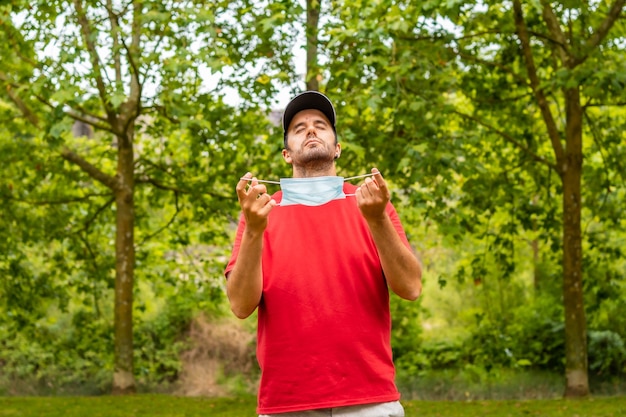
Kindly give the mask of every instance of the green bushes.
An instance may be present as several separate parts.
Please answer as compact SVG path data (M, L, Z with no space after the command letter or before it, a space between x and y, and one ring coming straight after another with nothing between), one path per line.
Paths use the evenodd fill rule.
M0 345L0 360L3 378L0 389L7 394L40 394L73 393L91 394L100 392L108 382L111 369L111 354L112 344L110 340L111 328L102 320L97 319L88 313L81 311L72 317L66 316L55 322L40 321L33 326L17 332L9 332L4 328L3 341Z
M532 397L562 395L565 352L563 314L559 305L550 295L525 298L525 302L513 307L505 314L489 315L478 309L473 310L473 323L466 326L464 333L458 333L456 337L418 334L413 335L413 349L405 342L399 344L402 349L394 350L399 384L415 398L440 399L462 399L464 390L473 398L514 398L515 394ZM623 338L617 331L589 328L588 333L588 355L592 391L614 393L623 391L626 379L626 349ZM410 334L404 326L400 335Z
M589 369L596 374L622 374L626 375L626 349L622 337L615 332L608 330L603 330L599 331L589 331L588 353L589 359Z
M71 313L54 312L50 317L56 317L53 321L41 320L33 326L12 332L8 331L7 326L0 325L0 367L1 371L0 392L7 394L99 394L109 392L113 370L113 330L111 320L86 308L81 308ZM135 372L140 390L154 390L161 386L167 386L176 380L180 367L179 353L184 346L183 334L192 316L192 312L171 303L167 308L150 320L137 322L134 329L135 337Z

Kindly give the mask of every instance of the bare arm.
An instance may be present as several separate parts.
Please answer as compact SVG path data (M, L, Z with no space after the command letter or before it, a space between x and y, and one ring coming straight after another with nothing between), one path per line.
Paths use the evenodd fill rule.
M262 261L263 233L267 225L269 213L276 204L266 192L266 187L259 184L248 172L243 178L251 178L250 187L246 190L247 180L243 179L238 182L236 189L238 197L246 223L241 242L236 262L227 279L227 293L232 311L237 317L243 319L252 314L261 300L263 284L262 269Z
M376 174L373 179L367 178L362 186L356 191L357 203L368 224L378 251L385 276L392 291L402 298L409 300L415 300L420 296L422 289L421 277L422 273L421 264L410 249L404 244L385 209L390 199L390 193L382 176L375 167L372 172Z

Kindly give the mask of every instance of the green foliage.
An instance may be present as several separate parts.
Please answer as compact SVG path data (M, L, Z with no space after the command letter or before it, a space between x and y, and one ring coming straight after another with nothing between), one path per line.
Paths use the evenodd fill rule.
M394 360L397 363L403 361L405 357L411 357L416 351L420 349L422 329L420 323L420 309L416 306L405 301L394 295L391 299L392 333L392 348Z
M33 378L45 384L59 374L55 385L79 384L91 375L99 385L112 371L110 338L115 270L116 212L112 187L100 178L120 179L118 152L122 139L132 139L134 184L133 206L136 260L134 317L136 370L144 386L175 381L180 366L178 356L188 323L200 310L213 315L222 314L224 299L222 272L231 244L237 212L234 185L247 170L270 173L279 157L267 158L282 142L272 140L273 129L259 103L268 103L277 86L290 78L279 49L293 47L288 32L276 38L272 23L287 22L291 8L277 2L254 8L247 2L146 2L124 5L55 1L46 4L2 5L0 85L0 104L2 157L2 218L0 268L0 310L4 312L0 327L15 343L2 345L1 365L5 374L23 379L22 362L29 360L39 371ZM250 93L239 110L224 102L223 96L234 87ZM261 83L246 69L256 62L280 83ZM72 132L76 119L91 126L86 137L75 138ZM222 80L214 90L205 88L209 75ZM84 163L68 162L67 149L77 154ZM45 320L66 322L65 333ZM36 352L52 352L48 355L33 354L23 340L30 340ZM223 76L235 70L237 77ZM248 22L257 22L251 31ZM255 31L264 26L260 37Z
M609 330L601 331L589 331L589 366L590 370L598 374L626 374L626 350L623 338L618 334Z
M248 171L269 180L290 174L280 155L282 132L265 117L281 89L300 90L294 52L305 16L301 3L292 1L142 2L141 14L115 4L117 29L100 3L84 2L101 58L99 73L85 49L74 3L59 0L43 3L14 2L0 6L0 164L0 366L3 375L16 379L30 377L53 392L63 385L91 383L91 393L105 390L112 368L112 303L115 211L110 190L58 155L67 145L108 175L117 172L116 139L107 127L106 106L123 114L132 74L138 74L143 87L134 133L136 287L134 313L136 372L144 388L176 381L186 328L197 312L219 317L225 310L222 270L228 257L238 211L234 189L238 177ZM501 366L517 370L561 370L563 366L563 326L560 276L562 272L560 185L542 117L530 89L509 2L412 1L323 2L319 43L322 89L337 103L339 137L344 151L337 167L343 176L362 174L376 165L393 186L394 202L426 269L423 301L412 304L392 298L394 356L401 374L426 376L446 368L460 369L464 383L482 384L493 380ZM584 103L583 228L585 305L588 318L590 369L601 376L623 376L626 332L626 265L623 257L626 141L625 88L624 21L619 19L605 40L574 71L554 65L538 2L522 3L529 27L537 35L532 45L544 90L561 126L565 117L561 89L580 85ZM556 15L572 33L585 33L598 25L606 4L569 4L553 4ZM91 138L75 138L69 133L76 118L86 119L95 125ZM140 30L138 51L131 43L134 18ZM101 93L94 82L99 74L106 81ZM119 52L121 76L116 75L115 52ZM584 52L583 36L571 46Z
M227 59L232 68L232 75L220 79L220 84L237 92L244 108L254 103L262 102L267 105L275 101L275 97L281 88L289 87L298 76L294 62L293 53L303 20L303 11L301 3L296 1L262 1L238 0L236 1L225 1L218 28L218 43L229 52Z
M50 314L48 319L40 320L34 328L24 329L18 332L5 331L6 340L0 346L0 361L2 365L4 377L9 381L22 381L32 384L29 393L46 392L52 393L65 392L96 393L109 383L111 366L112 346L112 326L106 321L82 310L73 316L56 314Z
M485 316L478 314L476 318L478 323L469 340L464 343L464 350L468 356L469 362L479 365L488 369L495 366L502 366L510 368L531 367L537 369L553 371L563 371L564 346L563 335L564 326L562 322L560 309L554 307L554 300L539 300L539 302L530 303L520 306L513 310L510 321L485 320Z
M573 150L568 124L572 116L566 90L575 88L581 92L584 110L582 151L584 155L582 200L584 269L573 274L583 278L590 329L607 329L609 315L621 329L623 320L614 313L624 294L620 243L625 229L615 210L624 197L623 163L613 157L622 154L624 141L623 84L624 56L615 45L623 41L624 25L620 18L592 52L589 37L606 17L608 6L531 4L520 2L525 23L532 36L530 43L534 70L520 48L521 38L512 3L490 2L481 5L459 2L398 3L383 1L350 3L332 2L334 18L326 25L329 77L326 90L340 98L348 119L340 126L349 147L353 141L360 152L348 162L355 165L376 164L396 183L425 218L434 221L452 255L453 268L447 265L434 269L442 286L460 292L463 305L447 309L462 315L455 323L464 330L450 345L464 344L459 350L460 362L482 366L531 367L555 370L563 368L563 311L557 305L582 306L558 296L563 290L556 277L562 276L563 243L561 230L567 214L558 200L562 193L560 167L555 165L561 145ZM555 30L545 20L552 7L565 46L553 44ZM561 46L581 61L569 67L558 58ZM416 369L428 369L429 361L422 351L413 360ZM546 128L558 131L557 146L547 140ZM547 122L546 105L555 119L554 126ZM444 346L449 346L444 335L434 340ZM546 97L546 104L538 103L538 90ZM469 281L475 285L475 292L462 286ZM438 363L440 351L429 352ZM398 362L412 364L405 354ZM531 88L535 74L539 86ZM424 335L424 348L431 335Z

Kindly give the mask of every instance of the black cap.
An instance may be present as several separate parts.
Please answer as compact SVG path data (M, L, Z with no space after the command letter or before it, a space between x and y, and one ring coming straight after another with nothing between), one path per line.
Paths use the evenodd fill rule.
M331 101L324 95L317 91L306 91L299 94L291 100L284 111L282 120L285 137L290 124L294 116L300 111L310 109L315 109L321 111L331 123L333 130L335 130L336 113Z

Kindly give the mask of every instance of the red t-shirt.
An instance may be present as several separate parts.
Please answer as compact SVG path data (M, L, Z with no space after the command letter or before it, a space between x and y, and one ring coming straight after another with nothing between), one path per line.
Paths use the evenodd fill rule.
M273 207L263 239L262 267L263 273L263 294L258 309L258 333L257 358L262 372L258 401L258 414L267 414L393 401L400 397L394 381L395 375L390 343L391 322L389 308L389 294L377 251L368 227L357 206L355 197L351 196L319 206L294 205ZM235 264L245 223L241 218L232 256L225 273L229 273ZM409 245L395 210L390 203L386 209L403 241ZM344 193L353 193L356 188L353 184L344 184ZM279 192L272 197L279 203L283 193Z

